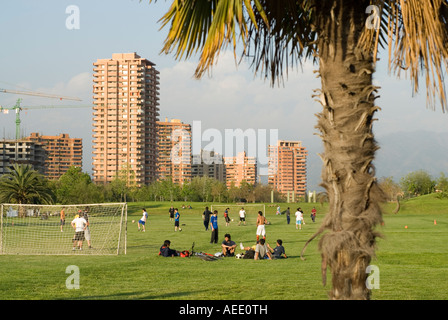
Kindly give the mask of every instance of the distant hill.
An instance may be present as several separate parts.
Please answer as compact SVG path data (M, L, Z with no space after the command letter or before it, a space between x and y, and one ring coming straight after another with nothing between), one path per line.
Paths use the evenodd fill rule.
M376 173L377 177L393 177L397 183L402 177L410 172L420 170L425 170L435 178L439 176L441 172L448 173L448 132L444 133L439 133L427 131L415 131L411 132L399 132L377 137L377 140L381 148L377 152L377 156L375 162Z

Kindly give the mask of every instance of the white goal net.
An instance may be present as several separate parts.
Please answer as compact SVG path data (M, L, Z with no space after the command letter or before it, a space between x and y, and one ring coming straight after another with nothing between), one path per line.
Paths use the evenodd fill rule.
M100 204L54 205L33 205L1 204L0 254L49 255L80 254L87 255L99 255L126 254L126 241L127 207L126 203L106 203ZM79 217L83 217L87 223L82 233L76 233L76 223L72 227L72 222Z

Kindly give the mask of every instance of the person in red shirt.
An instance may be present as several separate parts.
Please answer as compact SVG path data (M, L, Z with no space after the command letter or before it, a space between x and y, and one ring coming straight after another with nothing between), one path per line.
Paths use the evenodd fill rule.
M317 211L316 210L314 206L313 209L311 211L311 218L313 222L315 222L316 214Z

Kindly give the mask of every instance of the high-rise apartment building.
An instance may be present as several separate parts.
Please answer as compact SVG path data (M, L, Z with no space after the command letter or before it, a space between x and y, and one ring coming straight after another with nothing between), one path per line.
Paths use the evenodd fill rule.
M158 146L157 177L160 179L172 178L173 183L180 184L191 180L191 148L192 138L191 125L183 123L181 120L177 119L166 120L157 122Z
M197 177L206 177L213 178L219 181L224 182L226 181L226 168L224 163L223 156L213 151L201 150L201 154L196 154L192 156L192 178Z
M38 171L39 173L44 174L44 170L46 155L47 153L42 143L33 141L26 139L13 140L9 139L0 140L0 176L9 173L12 169L14 164L28 164L32 166L34 170Z
M224 157L225 168L226 170L226 183L227 187L231 186L233 182L236 187L239 187L242 181L245 181L250 184L257 184L257 161L256 157L248 157L244 151L239 153L234 157Z
M46 157L44 163L43 173L48 179L53 180L59 179L59 177L65 173L71 166L74 166L82 168L82 139L78 138L70 138L68 134L61 134L58 136L44 136L37 133L32 133L25 139L42 144L46 152Z
M294 195L300 197L305 196L307 184L306 159L308 154L306 148L302 146L301 141L289 141L279 140L276 146L269 146L269 152L268 183L281 193L294 192Z
M157 137L156 126L159 114L159 72L155 68L155 64L141 57L135 53L118 53L112 55L112 59L99 59L94 64L94 79L93 91L94 107L93 118L94 122L93 137L93 180L97 183L109 183L119 174L126 174L129 182L138 185L148 184L156 178L157 145Z

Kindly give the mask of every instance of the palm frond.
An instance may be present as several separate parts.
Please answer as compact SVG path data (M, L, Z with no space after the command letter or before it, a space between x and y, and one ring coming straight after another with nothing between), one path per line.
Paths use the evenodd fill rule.
M389 71L398 77L404 74L410 78L414 94L419 91L419 80L423 77L426 83L427 99L427 105L433 109L436 104L435 99L439 98L442 110L446 111L447 105L444 76L448 60L448 2L444 0L377 0L370 3L381 8L380 13L381 24L379 29L365 28L363 36L360 41L360 45L370 48L376 58L376 51L379 45L384 46L387 42L389 65Z
M250 39L248 56L252 61L252 66L257 74L259 72L264 73L265 78L270 78L272 85L276 81L283 79L283 71L287 73L289 67L294 67L295 64L301 64L302 60L313 56L316 49L316 39L317 35L314 24L314 8L313 1L304 0L300 1L288 0L284 0L272 1L266 0L261 2L267 19L270 23L270 26L264 24L264 18L260 17L256 17L257 24L251 27L249 34ZM254 26L262 26L257 28Z
M161 18L162 28L170 24L170 29L161 52L168 53L175 51L176 59L189 58L194 54L200 52L200 58L195 75L199 78L213 65L221 50L232 44L234 52L236 53L237 42L241 41L243 45L243 52L246 45L246 40L248 33L248 23L255 23L255 15L254 10L251 6L251 1L247 0L230 0L226 1L210 0L174 0L168 12ZM255 4L256 9L261 10L260 0L252 0ZM256 11L260 16L264 16L263 11Z

